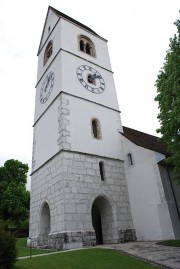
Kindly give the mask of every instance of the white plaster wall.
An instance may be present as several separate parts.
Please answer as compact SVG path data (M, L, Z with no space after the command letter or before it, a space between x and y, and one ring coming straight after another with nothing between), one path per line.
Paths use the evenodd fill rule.
M109 107L114 109L119 110L116 92L114 83L113 74L92 64L88 64L97 70L101 74L104 79L105 83L105 90L100 94L95 94L85 89L79 81L76 74L76 70L80 65L87 64L87 62L72 55L65 52L61 51L52 63L48 70L44 74L39 81L36 88L35 114L34 121L35 123L42 114L49 106L61 91L63 91L92 101ZM53 89L49 98L44 104L40 104L40 92L45 78L50 71L54 73L54 84Z
M53 42L54 56L56 53L56 46L58 46L58 49L61 48L71 52L77 55L102 66L107 69L111 70L111 66L109 56L107 45L107 41L104 39L95 35L82 27L72 22L70 22L64 18L59 19L59 18L53 11L49 10L46 20L43 33L42 34L40 48L42 56L39 60L39 68L41 64L42 66L43 61L42 61L46 45L52 38ZM78 35L84 35L88 37L95 45L96 57L93 57L84 53L79 50L78 41ZM50 26L50 32L47 30ZM61 36L63 36L62 41ZM52 32L51 34L51 30L53 30Z
M157 163L165 159L166 156L164 154L156 152L154 152L155 154L156 161Z
M120 110L119 109L116 92L114 83L113 74L110 72L84 60L76 57L72 55L65 52L62 52L62 76L61 74L62 80L62 90L64 91L84 98L104 105L115 109ZM100 73L103 78L105 82L105 90L100 94L96 94L89 91L79 82L76 72L78 67L82 65L89 65L89 66L94 68L95 69Z
M36 88L35 110L34 122L36 122L42 114L50 105L55 98L56 98L60 91L62 87L62 76L61 63L61 59L60 54L53 62L50 67L44 74L40 80ZM54 82L53 89L49 98L44 104L40 103L40 93L44 80L50 71L54 73Z
M122 126L119 112L112 110L91 102L63 93L61 97L66 99L68 103L66 106L69 112L67 117L68 123L68 131L69 133L67 141L69 145L69 150L92 154L123 160L123 151L120 133L122 130ZM33 171L36 169L49 159L60 150L58 145L59 133L59 121L62 116L60 113L60 100L58 97L49 107L36 123L34 129L34 143L33 158L35 161L35 166L33 167ZM100 140L93 138L91 122L92 118L97 118L101 125L102 138Z
M78 27L62 19L56 26L54 30L48 38L45 45L42 49L38 57L38 65L37 80L36 93L35 116L35 122L49 105L52 101L62 90L67 92L93 101L113 108L119 110L113 76L113 73L103 68L111 69L109 56L106 42L92 35L93 40L97 48L96 52L97 58L92 57L78 50L78 34L81 29ZM105 91L100 94L94 94L86 90L79 81L76 74L77 68L81 65L88 65L96 69L101 74L104 79L105 83ZM53 90L49 99L45 104L40 104L39 100L40 92L43 82L45 78L49 71L54 72L55 76L54 85ZM53 40L53 53L49 59L45 66L43 65L44 57L44 53L46 46L50 40ZM67 53L59 48L63 48L71 53ZM89 36L85 30L82 34L86 34ZM79 55L85 59L75 56ZM51 24L50 20L48 24ZM76 54L77 55L70 54L72 53ZM90 61L89 57L91 58L91 63ZM94 65L96 64L101 66Z
M70 136L69 140L71 144L71 150L94 154L114 158L123 159L122 150L121 137L119 133L122 128L119 113L115 111L108 109L90 102L69 96L68 98L70 106ZM91 126L91 122L92 118L96 118L100 121L101 127L102 139L97 139L93 138Z
M52 106L48 109L48 113L45 113L37 123L34 128L35 128L34 132L35 148L34 152L35 166L33 170L34 170L44 163L58 151L57 141L58 139L58 100L56 100Z
M45 26L43 36L42 34L41 50L38 56L38 63L37 84L41 78L46 70L50 65L52 60L57 54L61 49L65 50L73 54L77 57L83 58L89 62L94 64L99 65L104 68L111 71L111 67L109 55L106 41L86 31L72 23L65 20L62 17L56 25L58 19L56 15L50 10ZM96 57L93 57L79 50L78 37L80 35L84 35L91 39L95 45L96 51ZM53 42L53 53L45 65L44 64L44 53L47 45L50 40L54 41ZM48 27L50 26L51 30L56 23L55 27L52 32L48 36ZM68 65L72 63L65 61ZM74 69L76 70L78 66Z
M62 44L62 48L88 60L89 61L99 65L109 70L111 70L111 66L109 56L107 45L107 41L103 39L98 37L90 32L72 23L70 23L66 20L62 18L60 21L61 27L61 34L63 37L62 41L61 39ZM96 53L96 57L93 57L85 53L80 51L78 45L78 37L79 35L83 35L89 38L95 45Z
M160 222L161 225L162 239L175 239L175 237L171 220L169 210L168 204L165 202L158 205L158 210Z
M57 54L61 47L61 27L60 23L58 23L51 34L50 34L46 40L46 41L41 51L38 56L38 68L37 77L37 81L38 83L44 73L51 64L51 63L53 59ZM51 39L53 42L53 52L51 56L47 62L44 66L44 55L47 45ZM48 23L51 24L51 22Z
M134 226L136 231L138 241L139 240L161 240L166 239L173 238L173 231L168 208L166 202L163 200L162 202L162 189L160 191L159 188L162 188L162 183L161 186L159 180L160 175L158 170L155 152L149 150L138 146L133 143L127 139L123 137L123 141L125 161L125 166L129 193L132 212ZM132 154L134 164L131 166L128 165L127 155L128 153Z
M43 46L47 40L48 36L49 36L49 32L48 28L50 27L50 33L51 31L57 22L59 18L54 12L50 9L47 15L46 21L44 27L42 34L42 35L41 39L42 38L40 42L41 42L40 44L40 48L41 50Z

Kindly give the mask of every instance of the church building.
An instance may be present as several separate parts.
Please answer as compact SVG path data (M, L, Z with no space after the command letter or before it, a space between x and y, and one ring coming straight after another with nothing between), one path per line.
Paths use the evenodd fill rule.
M61 249L69 249L106 243L116 243L136 240L136 235L133 224L125 171L121 132L123 132L114 82L107 46L107 41L88 27L53 8L49 6L39 46L34 123L33 153L32 168L30 218L30 232L29 236L33 247L47 247Z
M35 104L31 188L30 221L29 236L32 247L37 247L61 249L70 249L101 244L112 244L138 240L142 241L153 240L180 239L180 186L173 178L172 169L164 161L169 154L165 146L160 143L157 137L149 135L127 127L122 127L116 92L106 40L91 29L83 24L49 6L38 50L38 61Z

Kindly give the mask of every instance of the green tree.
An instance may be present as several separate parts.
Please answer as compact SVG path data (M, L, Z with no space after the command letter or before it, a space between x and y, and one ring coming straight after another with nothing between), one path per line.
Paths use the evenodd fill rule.
M15 225L19 225L26 220L29 216L30 193L26 189L27 175L28 169L28 165L16 160L11 159L5 162L4 166L0 167L0 188L1 192L0 197L0 219L6 222L9 221Z
M156 81L157 95L155 99L159 104L159 112L158 117L160 124L160 128L156 131L162 134L162 141L167 145L168 149L171 154L171 156L167 158L167 162L172 164L174 167L174 172L180 174L180 20L178 20L174 23L177 28L177 33L170 40L169 50L168 50L166 55L164 64L160 71Z

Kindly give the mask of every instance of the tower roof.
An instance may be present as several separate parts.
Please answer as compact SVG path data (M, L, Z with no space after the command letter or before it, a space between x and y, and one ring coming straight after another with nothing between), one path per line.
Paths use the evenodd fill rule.
M158 137L148 134L132 129L127 127L123 126L123 133L121 133L122 135L135 144L141 147L154 151L164 154L169 156L170 154L168 151L167 147L161 142L160 142Z
M37 56L41 50L41 49L43 45L42 42L43 44L43 37L46 25L47 19L48 19L48 15L50 10L55 14L57 18L57 22L62 18L63 18L68 21L84 29L94 35L102 39L107 42L108 41L97 34L97 33L90 28L76 20L65 14L50 6L49 5L48 9L45 22L39 46Z
M90 28L76 20L65 14L50 6L48 7L51 8L58 16L66 19L74 23L83 28L84 28L93 34L99 37L100 37L99 35Z

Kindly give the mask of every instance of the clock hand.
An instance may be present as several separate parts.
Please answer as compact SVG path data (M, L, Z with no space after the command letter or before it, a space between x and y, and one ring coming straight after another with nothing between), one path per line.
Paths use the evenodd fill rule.
M88 77L90 78L88 78L91 83L94 79L98 78L101 78L101 75L99 75L95 73L96 74L94 74L90 76Z
M45 93L46 91L48 86L51 78L49 76L47 79L46 85L44 91Z
M94 78L101 78L101 75L95 74L94 73Z
M48 82L45 87L44 92L46 92L48 84Z

